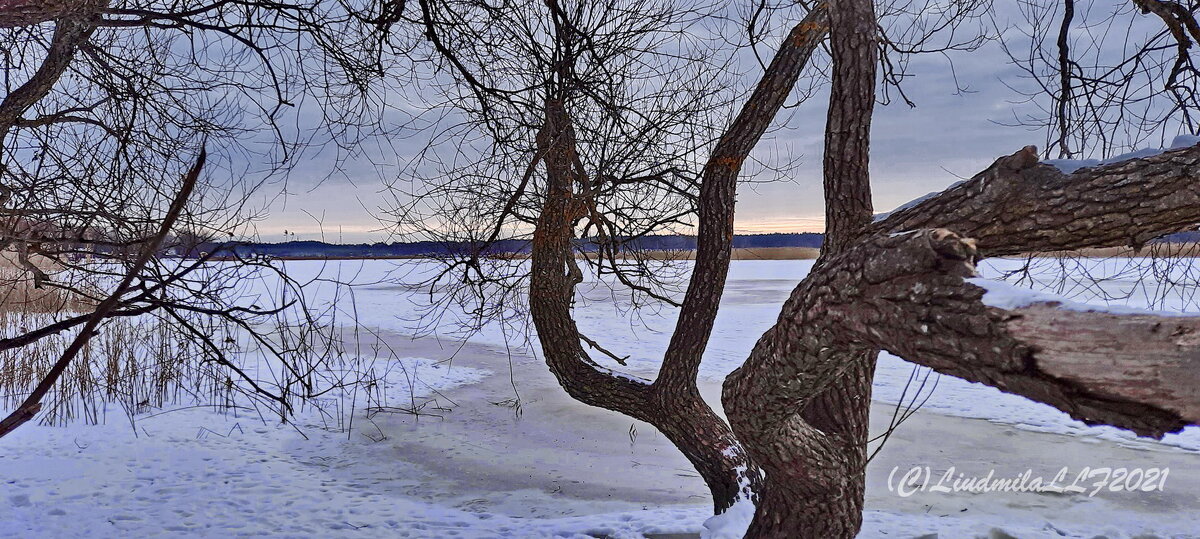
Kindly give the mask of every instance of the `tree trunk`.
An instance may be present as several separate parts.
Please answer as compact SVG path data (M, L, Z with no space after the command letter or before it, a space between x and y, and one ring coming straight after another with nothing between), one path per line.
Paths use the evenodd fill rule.
M761 476L738 443L727 423L719 417L703 399L697 389L684 394L660 391L656 405L646 412L654 417L649 422L659 429L686 457L703 479L711 492L715 514L721 514L741 498L748 496L761 486Z
M865 491L865 471L871 389L878 350L871 348L833 346L828 336L821 335L802 353L825 358L842 369L829 384L828 377L803 380L808 373L800 372L787 383L808 383L813 393L789 394L744 379L756 375L753 357L727 380L723 398L736 432L766 476L747 537L855 537L861 525ZM869 139L874 100L876 57L876 28L872 0L838 0L830 3L830 45L834 66L825 141L824 178L826 209L826 235L816 273L825 261L851 247L872 218L869 166ZM752 395L774 395L762 407L733 404L754 398L743 393L749 387Z
M743 476L752 466L734 438L728 426L702 399L695 383L658 384L615 373L593 362L583 348L577 326L571 314L578 271L572 248L573 226L583 202L575 193L575 186L586 184L575 149L574 131L562 101L547 99L545 124L538 136L539 152L547 170L547 189L533 241L531 257L530 310L547 364L569 395L583 403L619 412L654 425L677 446L695 467L713 493L714 510L721 512L731 506L742 493Z
M865 474L870 392L877 352L872 349L841 349L812 355L844 369L826 389L813 396L806 405L804 395L784 395L763 389L756 383L763 381L775 386L804 376L790 373L775 380L765 380L752 374L762 366L757 359L766 357L787 358L793 351L767 346L758 346L744 367L730 376L725 385L726 408L735 431L756 463L763 469L766 479L758 494L755 516L746 537L787 537L804 538L855 537L861 525L865 488ZM786 332L770 331L761 341L790 342ZM780 420L780 411L798 407L803 411ZM745 406L748 398L767 404Z
M844 484L832 485L825 489L815 491L790 488L785 482L772 481L761 489L755 517L745 537L761 538L816 539L846 537L855 537L862 523L862 487L855 479L854 471L847 463L829 463L832 469L847 480Z
M546 194L535 230L531 255L530 310L547 363L569 395L586 404L617 411L654 425L685 454L711 490L715 513L722 513L740 499L751 497L760 487L761 475L724 420L701 398L697 384L699 365L714 324L728 269L733 235L734 202L737 180L744 161L784 104L804 66L829 30L826 3L820 2L792 29L749 99L716 146L703 171L699 206L698 257L672 340L664 356L658 379L653 384L614 373L592 362L584 350L571 311L577 272L571 245L575 224L586 207L587 175L576 151L571 119L561 95L546 100L545 123L538 135L538 158L544 162L547 176Z
M769 479L761 489L755 517L746 537L788 537L803 538L854 537L861 527L865 493L865 474L871 389L877 353L873 350L840 351L835 362L845 362L853 365L804 408L800 415L803 421L827 434L836 449L830 456L815 452L805 455L805 466L823 468L829 475L817 481L789 477L784 465L762 464Z

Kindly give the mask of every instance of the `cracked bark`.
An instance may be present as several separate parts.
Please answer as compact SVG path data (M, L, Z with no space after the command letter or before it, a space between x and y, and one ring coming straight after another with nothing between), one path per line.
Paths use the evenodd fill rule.
M828 16L825 4L818 4L788 35L747 102L714 149L703 172L699 202L698 259L658 378L652 385L626 380L593 363L584 351L570 308L575 282L570 276L574 262L570 246L580 196L588 182L575 153L575 143L569 115L559 100L546 101L546 123L538 137L539 151L547 172L547 193L534 236L531 261L530 309L548 365L568 393L581 402L620 412L650 423L666 435L694 465L712 492L715 512L721 513L743 495L743 481L756 491L761 477L725 423L700 396L697 384L698 367L714 324L729 265L732 245L736 183L740 167L785 102L803 68L828 31Z
M771 411L803 406L849 366L838 359L838 347L881 348L942 373L985 384L1049 404L1084 422L1122 427L1142 435L1159 436L1200 420L1200 317L1068 310L1048 301L1010 309L987 306L982 300L986 290L966 280L975 276L976 244L942 228L894 236L876 236L833 258L791 293L777 323L759 341L746 364L731 376L728 389L757 395L756 399L735 399L730 413L760 426L755 432L776 432L782 419Z
M1066 175L1054 167L1039 163L1035 147L1030 146L999 160L972 178L910 208L896 212L867 228L859 237L929 228L946 228L976 241L981 256L989 257L1031 252L1065 251L1089 247L1138 246L1161 235L1194 227L1200 218L1200 146L1168 151L1155 156L1084 169Z
M823 389L800 401L780 401L749 412L744 402L760 400L761 395L736 383L739 375L755 378L760 369L749 361L726 380L722 399L735 434L767 478L758 492L755 517L746 535L750 537L853 537L860 527L864 496L870 395L877 350L859 346L822 347L821 353L835 358L834 363L848 367L826 378L799 377L790 383ZM870 0L841 0L830 3L830 46L834 67L825 137L824 184L826 207L826 234L818 269L829 258L852 246L872 216L869 176L869 141L877 60L874 6Z
M107 0L0 0L0 28L14 28L34 25L66 17L70 17L91 12L98 7L108 4Z
M546 168L547 189L532 243L530 290L530 311L548 366L568 394L583 403L619 412L654 425L677 446L695 467L712 492L716 511L722 511L737 499L741 487L737 469L749 465L744 454L730 449L737 446L727 426L698 395L676 388L656 385L616 374L592 361L583 348L579 332L571 313L571 303L575 294L575 262L571 244L573 233L572 224L580 207L574 190L577 185L584 185L583 171L578 170L574 136L569 117L561 101L547 100L546 123L538 135L539 152Z

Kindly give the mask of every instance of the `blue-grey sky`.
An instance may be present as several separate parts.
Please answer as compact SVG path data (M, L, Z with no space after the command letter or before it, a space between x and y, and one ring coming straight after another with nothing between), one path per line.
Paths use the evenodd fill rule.
M943 188L986 167L999 156L1010 154L1026 145L1044 145L1044 131L1000 125L1013 120L1014 115L1033 110L1011 87L1028 87L1028 82L995 43L974 52L919 56L911 64L903 87L916 106L912 108L898 99L877 108L873 125L871 168L876 212L888 211L912 199ZM378 218L388 202L380 172L365 162L349 163L343 176L328 177L328 168L320 160L298 166L289 178L289 196L274 203L268 216L258 223L258 232L265 241L281 241L285 230L296 235L288 239L322 239L328 241L351 242L390 240ZM823 227L823 203L820 166L827 95L822 93L784 114L755 150L758 155L800 156L801 162L783 182L744 184L739 191L736 227L739 233L821 231Z
M1027 144L1040 144L1043 134L992 123L1012 117L1011 94L997 79L1005 75L1005 65L985 62L957 66L961 81L967 69L973 93L958 93L944 59L929 58L914 68L914 77L905 86L917 105L914 109L900 102L878 107L873 126L872 173L875 211L885 211L931 191L939 190L984 168L998 156L1008 154ZM382 180L366 166L350 167L361 174L356 177L330 176L321 163L298 166L288 179L289 196L274 205L268 217L257 226L264 240L279 241L285 229L300 239L353 242L387 240L378 216L388 200ZM737 229L740 233L821 231L823 227L823 205L820 168L827 97L820 94L793 111L786 124L769 132L756 151L800 156L801 164L783 181L744 184L738 191Z

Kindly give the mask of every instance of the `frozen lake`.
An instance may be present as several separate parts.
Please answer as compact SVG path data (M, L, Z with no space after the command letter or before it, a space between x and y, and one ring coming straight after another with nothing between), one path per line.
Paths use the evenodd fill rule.
M453 321L470 318L452 308L438 326L418 323L427 304L442 293L413 286L431 271L429 263L378 261L287 261L288 275L313 281L308 289L316 306L333 308L342 322L355 318L369 336L392 347L383 390L393 402L432 402L436 416L378 415L369 420L359 412L349 434L322 430L328 418L302 409L292 429L243 411L220 413L207 409L153 410L136 417L136 431L117 410L104 425L58 428L29 426L0 441L0 537L228 536L245 535L380 537L636 537L656 533L695 533L711 511L702 486L682 458L647 425L575 404L554 385L521 323L485 326L463 346ZM1159 442L1138 439L1117 429L1086 426L1051 408L983 386L932 374L884 353L876 376L875 397L884 420L911 378L927 380L921 392L904 394L905 403L924 402L921 413L902 428L871 472L864 537L908 537L932 532L947 537L986 536L995 527L1019 537L1130 537L1143 532L1182 537L1200 524L1187 508L1196 501L1200 434L1193 428ZM1157 497L1046 498L1023 493L1000 497L896 498L878 485L889 467L925 462L1001 468L1143 463L1176 466L1168 491ZM736 261L700 376L710 398L724 375L739 365L761 333L772 324L785 297L811 267L812 261ZM1114 259L1067 267L1064 280L1052 260L1033 274L1036 287L1070 295L1076 301L1191 311L1190 263L1150 269ZM623 294L590 277L582 286L575 308L581 330L617 354L630 356L627 372L652 378L670 335L675 314L669 307L630 312ZM1022 266L1025 261L999 260L983 269L994 277ZM523 416L497 403L516 393L509 385L521 388ZM598 363L621 369L613 361L597 356ZM426 338L410 339L419 324Z
M1107 427L1090 427L1048 406L982 385L928 372L885 352L880 357L873 398L883 403L922 402L925 410L962 417L986 419L1039 431L1090 436L1116 441L1146 443L1123 430ZM1197 288L1188 284L1200 280L1200 267L1193 267L1189 260L1158 261L1155 265L1128 259L1064 261L1036 258L1026 280L1014 282L1090 304L1128 306L1158 310L1200 312L1194 298ZM716 325L701 366L701 378L717 383L743 362L757 338L774 323L783 301L812 267L812 260L734 260ZM613 368L653 379L672 332L676 309L659 306L630 311L622 293L591 276L580 286L575 313L580 330L619 356L629 356L627 369L596 353L593 359ZM428 263L401 263L386 261L340 261L335 268L319 261L288 262L289 273L337 275L353 283L355 311L360 323L409 334L431 299L427 292L398 284L418 282L430 271ZM469 339L473 342L497 346L522 346L533 331L520 323L513 328L491 323ZM1001 259L987 261L981 269L982 276L997 278L1026 266L1027 260ZM1200 451L1200 428L1193 427L1155 443ZM452 308L435 334L455 336L454 320L466 316ZM929 376L922 393L903 392L911 377L917 381L913 389Z

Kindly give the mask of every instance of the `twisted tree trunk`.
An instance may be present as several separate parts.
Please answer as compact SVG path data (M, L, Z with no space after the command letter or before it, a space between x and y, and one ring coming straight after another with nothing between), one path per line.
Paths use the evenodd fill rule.
M588 178L578 157L570 116L562 98L546 99L545 123L538 135L538 153L546 171L546 194L535 230L531 255L530 310L548 366L571 397L587 404L617 411L654 425L687 457L712 491L715 512L720 513L759 490L761 475L726 424L701 397L697 382L699 365L715 322L731 255L736 185L741 166L785 102L804 66L829 29L826 5L818 4L788 35L747 102L714 149L704 169L698 210L700 217L697 260L674 334L665 354L658 379L652 382L616 373L593 362L586 353L570 309L578 274L571 246L575 224L585 213Z
M613 372L589 360L570 312L579 274L571 248L575 224L586 209L587 178L576 152L570 117L562 100L547 99L545 124L537 139L547 178L546 196L533 241L530 307L548 364L568 393L583 402L617 411L653 424L679 447L712 488L717 513L744 497L756 502L748 537L854 537L862 525L869 407L876 356L881 349L946 374L986 384L1048 404L1086 422L1112 425L1155 437L1200 421L1200 318L1088 311L1041 298L1012 305L989 302L987 294L998 285L975 279L974 263L982 256L1134 244L1200 223L1200 147L1064 174L1039 162L1032 147L1001 159L969 181L873 224L868 170L876 59L876 24L871 0L839 0L817 7L786 39L756 90L716 147L704 171L700 196L697 263L658 380L652 383ZM730 424L718 418L699 396L696 384L699 362L711 333L729 265L736 180L742 163L779 109L816 44L830 32L834 71L825 147L826 245L811 274L791 293L775 325L760 338L744 364L726 379L722 397Z
M732 505L741 493L742 485L749 462L736 444L728 427L702 399L695 384L659 384L616 373L592 361L584 349L571 309L579 273L572 248L573 226L585 207L585 201L575 193L575 187L586 182L576 154L574 133L563 103L550 98L546 103L545 123L537 137L539 152L546 167L547 189L532 245L531 262L530 310L547 364L567 392L580 402L619 412L654 425L676 445L695 467L711 490L716 511L722 511Z
M835 362L847 367L831 382L822 379L790 380L790 384L803 383L820 390L801 399L786 397L772 401L757 401L757 393L745 396L742 375L755 372L753 368L736 371L727 381L723 400L735 432L768 478L759 493L755 517L747 533L751 537L854 537L861 526L864 498L871 389L877 355L877 349L828 345L818 341L813 350L836 356ZM869 143L877 58L874 6L872 0L837 0L830 4L830 45L834 67L825 139L824 180L826 207L826 233L818 268L828 259L850 247L870 221L873 215L869 177Z

